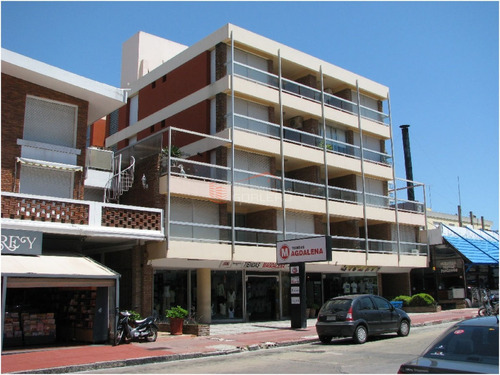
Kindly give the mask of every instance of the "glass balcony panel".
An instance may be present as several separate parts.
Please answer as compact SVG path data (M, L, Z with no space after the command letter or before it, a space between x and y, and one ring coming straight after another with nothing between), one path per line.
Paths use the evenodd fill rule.
M318 198L325 198L325 189L324 185L310 183L298 180L285 179L285 189L287 193L291 193L299 195L308 196Z
M337 251L360 252L365 251L365 240L361 238L356 238L337 236L332 236L332 250Z
M242 115L238 114L234 114L235 127L237 128L244 129L261 134L265 134L274 137L279 138L280 134L280 129L279 125Z
M272 175L269 173L262 173L240 170L235 168L235 184L239 185L243 185L255 187L265 189L275 190L279 188L280 184L280 178Z
M340 188L336 187L331 187L330 185L329 190L329 198L330 200L334 200L352 203L361 203L362 201L362 192L358 191Z
M254 68L250 66L235 62L234 63L235 75L246 78L250 80L258 82L275 88L279 87L278 77L270 73Z

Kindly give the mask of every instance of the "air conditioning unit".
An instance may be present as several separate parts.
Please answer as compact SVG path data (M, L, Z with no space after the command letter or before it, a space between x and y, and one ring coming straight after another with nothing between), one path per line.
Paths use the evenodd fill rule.
M87 149L86 158L86 164L87 168L108 171L112 171L113 167L113 158L114 154L113 151L105 150L91 147Z
M414 255L419 255L420 252L419 249L411 249L411 254Z
M297 116L295 117L294 117L289 120L289 127L297 129L302 128L304 119L303 118L302 116Z

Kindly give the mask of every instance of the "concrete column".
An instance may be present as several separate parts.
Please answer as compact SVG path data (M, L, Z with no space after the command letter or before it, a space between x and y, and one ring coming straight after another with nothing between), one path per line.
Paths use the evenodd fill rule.
M197 269L197 314L196 318L199 323L203 323L207 324L211 323L211 274L210 269L205 268L201 269Z

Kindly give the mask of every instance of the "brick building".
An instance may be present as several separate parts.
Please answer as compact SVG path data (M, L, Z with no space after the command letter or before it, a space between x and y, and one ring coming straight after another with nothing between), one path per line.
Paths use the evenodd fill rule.
M102 131L90 130L89 125L102 123L102 117L122 106L126 101L126 94L123 90L99 83L4 49L2 53L2 140L1 250L2 276L2 317L3 347L72 341L99 342L106 341L114 328L115 307L122 306L130 308L141 303L142 283L132 283L132 275L142 268L143 241L163 240L163 210L104 202L105 198L132 186L134 159L122 160L110 151L88 145L99 146L104 140ZM100 262L110 247L115 251L117 246L127 247L126 256L115 252L106 259L111 268L104 267Z

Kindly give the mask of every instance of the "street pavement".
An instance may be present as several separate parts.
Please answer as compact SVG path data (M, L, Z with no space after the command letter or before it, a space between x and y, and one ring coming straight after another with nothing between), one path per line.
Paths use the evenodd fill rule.
M114 346L105 344L39 348L26 348L2 351L1 362L1 373L67 373L81 371L91 371L97 369L128 366L195 358L224 355L247 351L319 341L315 329L316 319L309 319L305 329L292 329L289 320L281 321L225 324L210 324L210 336L172 335L161 331L156 342L136 342ZM437 324L453 321L457 321L477 316L477 307L463 309L447 310L434 313L411 313L412 327Z

